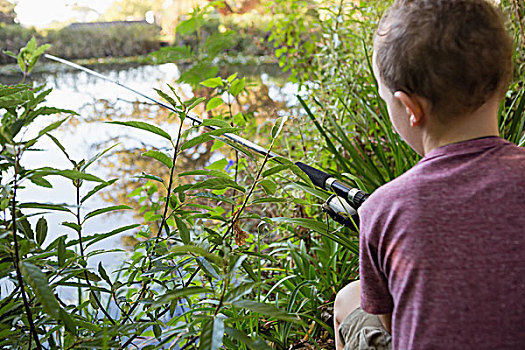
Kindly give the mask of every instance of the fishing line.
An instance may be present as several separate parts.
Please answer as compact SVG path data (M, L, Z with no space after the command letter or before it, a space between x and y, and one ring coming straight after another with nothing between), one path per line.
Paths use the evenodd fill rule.
M331 175L318 169L312 167L301 162L294 162L311 180L315 186L334 192L337 196L332 196L328 199L323 207L335 220L347 226L353 226L353 223L349 223L348 218L351 217L357 218L357 210L361 205L369 196L367 193L357 188L352 188L341 182ZM67 60L48 54L44 54L45 58L55 61L85 72L91 75L117 85L146 99L177 114L183 112L159 100L145 94L95 71ZM221 136L230 140L271 159L276 162L282 164L278 158L286 158L279 155L235 134L226 133ZM221 128L208 125L203 125L203 120L193 113L189 113L185 116L195 124L202 126L210 130L217 130ZM340 201L342 197L345 201Z

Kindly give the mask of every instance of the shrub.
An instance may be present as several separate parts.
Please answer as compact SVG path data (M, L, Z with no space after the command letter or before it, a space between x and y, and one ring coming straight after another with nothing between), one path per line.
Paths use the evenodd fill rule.
M160 45L159 37L160 33L160 28L152 25L139 23L129 24L117 24L110 25L106 24L102 25L95 24L76 27L67 27L62 29L49 32L45 40L52 45L49 53L68 59L73 59L114 56L119 57L142 55L158 49Z
M14 52L18 52L32 37L39 37L39 36L34 28L26 28L20 25L16 24L6 24L2 23L0 26L0 41L1 45L0 50L6 50ZM0 64L16 63L15 59L4 54L0 54Z

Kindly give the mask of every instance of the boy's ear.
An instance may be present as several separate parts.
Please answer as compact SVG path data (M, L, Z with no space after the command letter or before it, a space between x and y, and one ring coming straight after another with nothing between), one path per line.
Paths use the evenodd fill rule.
M410 124L412 127L420 124L426 112L426 105L424 101L419 97L414 95L410 95L402 91L395 91L394 96L402 105L406 110L407 116L408 114Z

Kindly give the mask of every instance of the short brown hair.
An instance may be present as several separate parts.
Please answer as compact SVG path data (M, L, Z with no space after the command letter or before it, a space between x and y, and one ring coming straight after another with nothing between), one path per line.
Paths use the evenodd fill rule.
M383 82L392 92L399 91L416 94L429 100L432 106L432 111L441 119L474 111L497 93L501 98L508 87L512 72L513 43L504 26L504 20L500 10L486 0L396 0L381 20L375 38L374 46L377 66Z

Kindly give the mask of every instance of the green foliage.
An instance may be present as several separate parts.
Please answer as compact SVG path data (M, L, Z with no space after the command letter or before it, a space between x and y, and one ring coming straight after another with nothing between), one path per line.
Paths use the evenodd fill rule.
M71 26L58 30L49 31L44 40L52 45L50 53L66 59L94 58L111 56L116 57L122 57L147 54L160 48L160 31L158 27L144 23L138 23L128 24L124 23L118 24L111 25L93 24L86 24L75 27Z
M229 43L228 34L212 38L222 43L198 39L199 47L168 48L155 55L159 60L182 56L196 59L181 79L196 86L196 97L184 102L173 86L157 93L174 108L180 126L175 134L144 121L120 121L111 123L169 142L170 148L140 150L142 156L157 165L155 172L138 174L135 179L140 185L127 196L137 200L141 221L87 236L84 225L95 218L132 207L120 204L85 210L86 201L120 181L103 179L90 173L92 165L110 152L111 147L89 159L73 160L53 133L67 118L62 117L36 133L34 138L25 140L26 131L40 115L74 113L41 105L50 91L41 86L24 85L0 86L0 184L0 276L13 286L0 302L0 346L7 348L155 348L182 347L189 349L288 349L306 341L308 347L332 348L332 304L337 290L358 277L358 233L340 226L321 213L320 204L330 194L315 187L290 159L314 164L369 192L410 168L419 159L393 131L384 104L380 101L370 65L371 34L385 4L377 1L358 8L353 2L327 1L320 7L304 2L275 0L270 6L277 19L274 39L282 64L307 91L299 100L298 118L276 117L263 122L237 111L240 98L250 95L250 83L238 75L220 76L213 60ZM500 126L503 136L519 144L524 144L524 110L523 77L518 75L501 107ZM133 233L138 242L128 260L115 272L102 264L92 269L87 259L105 251L87 249L123 232ZM21 202L18 191L28 182L51 189L53 176L68 180L75 203ZM51 166L33 169L24 160L24 154L37 150L42 137L49 137L70 166L61 170ZM180 154L193 152L206 143L213 151L221 150L226 157L204 167L182 172ZM270 164L268 157L255 157L247 149L224 138L225 133L266 141L266 148L291 158L279 157L280 164ZM204 9L195 11L179 27L179 32L197 37L211 13ZM30 42L17 56L24 71L35 63L40 49ZM201 108L209 113L202 127L182 125L192 111ZM65 216L59 232L47 223L51 211ZM62 300L61 289L73 288L78 292L75 300ZM292 27L302 17L305 24ZM309 36L311 45L303 46Z
M0 106L2 113L1 142L1 211L0 229L2 273L15 286L2 301L0 327L6 335L1 342L3 347L35 347L39 349L52 344L59 348L126 348L135 344L159 348L174 342L182 346L206 349L270 348L268 344L278 344L283 349L289 341L276 336L277 324L285 323L296 329L307 330L296 308L290 308L282 290L273 283L280 279L282 272L277 271L267 278L263 278L268 261L277 262L272 256L258 253L271 247L245 230L252 228L252 220L265 221L264 212L256 208L254 197L262 203L279 190L271 178L276 172L263 174L269 159L256 160L252 157L256 171L249 173L247 162L237 159L235 174L228 173L223 162L217 162L205 169L182 173L177 168L178 155L205 142L218 141L226 134L238 133L241 129L233 127L232 100L224 101L230 112L205 122L211 130L195 137L196 126L183 131L182 123L192 109L205 102L205 97L183 101L172 88L170 93L158 91L160 95L177 110L181 122L177 135L171 135L158 127L142 121L111 122L170 141L172 148L169 157L164 151L148 150L142 155L151 158L171 174L167 180L155 174L140 174L145 184L129 196L150 197L149 204L141 209L144 216L143 222L89 235L85 234L85 223L92 218L131 208L122 204L84 211L85 202L97 193L110 187L116 180L107 181L88 172L91 165L106 154L108 149L90 159L74 160L52 132L61 126L65 119L50 123L28 141L23 138L28 127L41 115L73 112L40 105L51 90L21 84L0 87ZM87 251L94 243L133 229L140 241L130 259L117 273L111 273L100 263L96 269L88 268L87 258L105 251ZM52 187L51 178L57 176L67 179L76 198L73 204L20 202L18 192L23 181L30 180L37 186ZM58 169L52 167L24 168L24 154L36 150L41 137L49 137L69 163L70 168ZM235 74L225 78L216 78L210 93L216 97L225 94L235 97L245 93L246 82ZM52 232L46 218L50 211L64 213L62 227L70 230L74 238ZM32 41L20 51L18 57L37 57L43 50ZM271 149L286 126L286 118L277 119L273 128ZM61 296L61 287L77 287L77 299L66 303ZM269 334L258 335L256 331L265 324ZM21 61L21 70L30 66Z
M0 24L14 24L16 19L15 4L7 0L0 0Z
M182 61L189 65L182 74L179 80L196 87L204 80L210 79L211 82L218 73L217 60L226 55L235 56L240 54L247 55L255 55L259 56L272 54L273 50L263 39L268 36L266 29L266 20L255 14L248 14L238 17L223 17L218 14L216 8L221 6L220 2L213 2L204 7L197 7L180 21L176 28L176 37L174 46L164 47L150 55L156 63ZM216 87L205 82L202 84L207 87ZM239 92L244 87L239 87Z
M2 50L17 52L33 37L37 37L38 40L39 36L34 28L26 28L20 25L16 24L5 24L1 23L0 26L0 41L2 44ZM12 63L16 63L16 59L6 55L1 54L0 57L0 64Z
M154 9L158 9L162 7L162 1L156 0L119 0L112 3L110 7L106 10L103 16L104 20L124 20L128 18L131 18L139 20L143 20L145 16L146 12Z
M269 25L271 29L271 34L268 40L274 42L275 54L283 71L292 71L291 81L302 81L304 77L308 76L307 72L311 70L313 56L316 44L322 37L320 15L317 8L309 6L309 1L303 0L294 0L290 1L280 0L269 2L269 7L272 12L273 18Z

